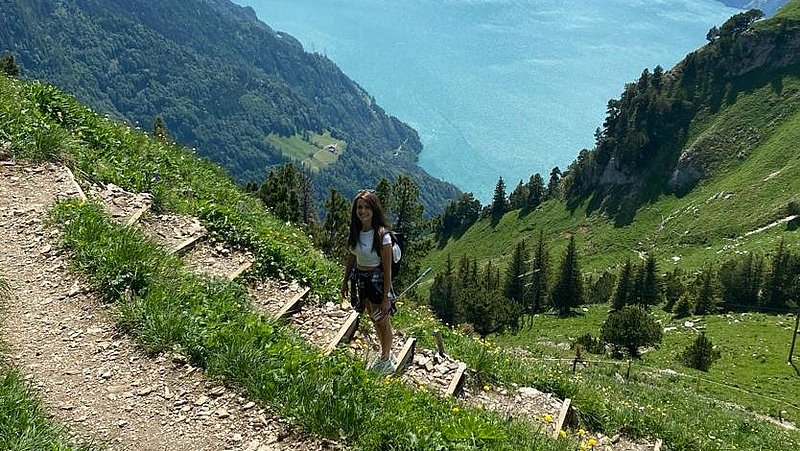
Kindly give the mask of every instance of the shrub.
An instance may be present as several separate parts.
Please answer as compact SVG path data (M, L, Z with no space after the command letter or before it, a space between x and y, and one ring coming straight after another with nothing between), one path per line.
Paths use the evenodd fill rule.
M692 344L686 347L679 357L681 361L685 366L707 372L715 360L719 359L720 355L720 351L715 349L710 339L705 336L705 332L702 332L694 341Z
M673 309L673 317L677 319L678 318L684 318L690 316L692 313L692 307L694 302L691 297L688 293L684 293L680 298L676 304Z
M573 343L571 347L573 350L579 347L592 354L596 354L601 355L605 353L605 344L600 338L594 337L591 333L587 333L583 335L578 337Z
M631 357L639 357L638 347L643 346L656 345L662 341L662 331L660 326L642 307L627 305L619 311L610 313L607 319L601 327L601 340L612 344L615 349L615 354L619 354L620 347L626 349Z

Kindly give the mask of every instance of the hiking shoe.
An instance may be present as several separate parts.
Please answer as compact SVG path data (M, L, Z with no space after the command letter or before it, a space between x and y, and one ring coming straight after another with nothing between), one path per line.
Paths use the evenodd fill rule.
M392 354L390 354L389 358L385 360L379 358L375 360L375 361L371 367L371 370L379 374L383 375L387 375L392 373L396 370L397 362L395 356Z

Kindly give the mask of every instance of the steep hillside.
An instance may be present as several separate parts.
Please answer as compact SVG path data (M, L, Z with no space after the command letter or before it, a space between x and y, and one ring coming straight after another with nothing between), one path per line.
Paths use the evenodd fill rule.
M324 148L326 143L314 138L331 136L331 144L345 143L336 161L311 162L313 167L325 166L315 177L316 196L321 200L334 187L348 195L365 186L374 186L381 176L393 178L400 173L409 173L422 188L422 201L428 211L435 212L458 192L452 185L433 178L415 164L422 147L417 132L376 106L373 98L322 55L305 52L299 42L287 34L275 32L257 19L253 11L224 0L174 0L158 2L101 0L97 1L0 0L0 52L14 53L25 77L49 81L73 94L97 110L120 118L149 131L157 114L163 116L171 137L218 163L240 182L262 179L270 167L299 156L283 145L280 137L295 137L309 149Z
M576 235L586 271L601 270L644 252L655 252L663 269L677 266L694 269L743 250L772 250L781 238L796 244L800 238L784 223L754 234L749 233L792 215L791 203L800 200L800 161L795 144L800 141L800 17L797 13L798 1L791 1L775 18L757 22L745 31L720 37L691 55L668 72L646 72L638 82L627 85L622 99L609 101L609 115L598 137L598 147L582 154L567 170L561 184L566 193L566 201L548 201L533 212L512 211L494 226L489 219L480 221L463 235L430 256L430 263L441 268L447 254L457 256L466 252L483 259L503 261L521 238L535 239L542 230L556 251L565 245L566 236Z

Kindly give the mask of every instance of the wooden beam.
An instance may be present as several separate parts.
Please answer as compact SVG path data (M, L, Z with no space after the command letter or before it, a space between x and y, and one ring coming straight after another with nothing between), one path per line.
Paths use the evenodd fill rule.
M344 342L349 342L353 337L358 326L359 316L360 316L358 312L352 311L348 318L335 337L325 349L325 355L329 355L338 345Z
M288 316L296 311L300 309L301 300L310 289L306 287L290 299L282 306L277 315L278 318L284 318Z
M657 440L654 447L654 451L660 451L663 444L663 443L662 439L657 439Z
M416 342L416 338L410 336L406 341L400 353L395 373L399 375L403 373L412 360L414 355Z
M128 218L124 224L125 227L128 227L134 224L139 221L139 220L144 213L149 210L149 205L145 206L145 207L138 210L129 218Z
M186 253L205 237L205 233L203 232L188 239L172 247L168 252L175 255L182 255Z
M565 398L563 402L557 421L555 425L555 429L553 435L554 438L558 438L559 432L563 427L565 421L569 412L571 402L571 398Z
M445 355L445 350L443 342L443 340L441 332L437 329L436 328L433 332L437 348L438 354L444 357Z
M253 261L248 261L242 265L235 271L232 273L228 274L228 279L232 281L239 277L240 276L249 269L251 268L254 263Z
M454 376L449 385L446 392L446 396L455 396L463 386L465 375L466 367L466 363L460 362Z
M78 193L78 197L83 201L87 201L87 197L81 187L78 183L72 172L68 166L64 166L67 172L68 177L70 182L74 187Z

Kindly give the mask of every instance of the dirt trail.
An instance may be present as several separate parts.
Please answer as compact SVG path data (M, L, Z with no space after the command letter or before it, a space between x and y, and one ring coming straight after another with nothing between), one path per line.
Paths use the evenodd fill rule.
M237 391L204 378L201 371L178 358L161 357L150 358L137 349L130 339L115 328L112 311L101 305L95 295L86 291L86 285L67 269L67 258L56 249L57 230L44 225L47 211L58 198L75 196L76 192L65 169L55 165L28 168L5 163L0 168L0 268L13 293L5 308L0 337L8 346L10 359L38 389L47 409L74 434L76 442L96 441L112 450L241 450L254 451L277 450L322 450L338 446L327 441L303 438L267 410L246 399Z

